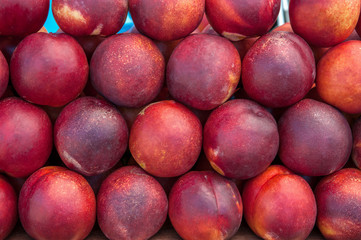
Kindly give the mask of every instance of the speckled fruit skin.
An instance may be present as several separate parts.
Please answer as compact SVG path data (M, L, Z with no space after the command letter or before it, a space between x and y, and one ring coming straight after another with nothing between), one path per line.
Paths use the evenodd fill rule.
M355 122L352 127L353 140L352 155L351 154L352 158L353 161L360 170L361 168L361 117L359 117Z
M342 0L320 0L316 1L310 0L291 0L289 6L290 22L295 33L299 35L310 44L319 47L330 47L342 42L350 35L355 28L359 17L361 0L350 0L346 1Z
M99 35L108 36L117 33L122 27L126 19L128 10L128 0L71 0L73 1L65 0L52 0L52 11L55 19L60 28L65 32L74 36Z
M144 172L141 168L134 166L127 166L119 169L110 175L102 184L97 197L97 217L99 225L106 237L110 239L139 240L144 239L148 239L159 231L166 219L168 210L168 202L167 197L161 185L155 179Z
M315 194L317 202L318 211L317 220L317 225L325 239L338 239L357 240L361 238L361 173L358 169L346 168L322 179L315 189Z
M165 1L153 0L129 0L129 11L132 17L135 26L140 32L153 39L160 41L170 41L179 39L185 37L194 31L202 21L205 9L205 0L169 0Z
M7 88L9 79L9 67L7 62L4 56L0 50L0 97L4 94Z
M15 226L15 225L17 221L17 196L13 188L7 180L6 178L0 175L0 203L1 201L0 208L0 239L4 239L8 236Z
M287 110L280 119L278 124L279 128L280 142L279 155L283 163L292 170L303 175L310 176L321 176L330 174L342 168L345 164L350 156L352 145L352 135L350 127L344 116L336 109L327 104L310 99L304 99Z
M54 139L56 148L61 158L67 167L84 175L90 176L102 173L112 168L122 157L127 147L128 139L128 129L125 120L115 107L105 101L91 97L84 97L76 100L67 105L62 111L56 121L54 128Z
M92 58L90 67L91 81L93 86L98 92L110 101L117 105L125 107L140 107L145 105L152 101L159 93L164 82L165 61L163 55L152 41L146 37L139 34L128 33L113 36L104 41L95 51Z
M260 38L249 50L243 60L242 69L242 80L243 86L246 92L251 98L268 107L277 108L289 106L297 102L303 98L311 88L314 82L316 75L316 69L314 57L311 49L305 41L294 33L286 32L280 32L274 31Z
M247 36L258 36L266 34L271 29L277 18L280 8L281 0L206 0L206 12L209 23L212 25L213 29L221 35L233 41L237 41L241 40Z
M12 97L0 101L0 135L2 140L0 146L0 169L10 176L17 177L24 177L28 176L38 169L43 166L49 157L53 146L52 139L52 124L47 114L43 110L24 101L18 98Z
M25 0L27 1L19 0L2 0L0 7L0 35L19 36L25 36L36 32L41 29L45 22L48 15L49 5L49 0Z
M247 222L251 229L260 237L267 240L276 239L284 240L295 239L306 239L311 232L315 224L317 209L315 198L311 188L303 178L294 174L284 167L277 165L273 165L261 174L245 183L242 196L244 207L244 215Z
M188 37L183 40L172 53L167 66L167 84L170 94L177 100L191 107L201 110L210 110L220 105L230 98L237 86L240 78L241 68L241 60L236 48L227 40L221 37L207 34L196 34Z
M264 171L271 163L274 159L277 153L279 144L279 138L277 124L275 120L270 113L266 111L263 107L252 101L243 99L238 99L229 101L222 105L212 112L207 121L204 128L203 139L203 148L205 153L213 168L220 174L229 178L238 179L246 179L254 177Z
M361 94L361 63L359 60L361 56L361 41L352 40L340 44L330 49L320 60L317 67L317 71L316 88L321 98L326 102L347 113L354 114L361 113L361 100L360 102Z
M149 105L142 110L138 115L130 131L129 146L132 155L136 161L144 170L153 175L159 177L173 177L181 175L190 170L195 163L200 153L202 145L202 127L200 121L191 111L181 104L174 101L161 101Z
M236 233L240 226L242 218L242 202L240 194L235 184L230 180L226 179L214 172L206 171L192 171L179 178L172 188L169 197L169 215L172 225L180 236L185 240L206 239L210 240L223 239L230 239Z
M96 219L96 201L94 193L92 189L88 183L81 175L62 167L54 166L50 166L39 169L27 179L22 188L19 197L19 215L21 223L27 233L34 239L84 239L91 231Z
M17 47L13 54L10 65L10 71L12 84L19 95L26 100L41 105L46 105L56 107L62 106L68 103L77 97L81 92L85 86L87 81L89 68L86 56L82 48L75 39L65 34L57 34L35 33L25 38Z

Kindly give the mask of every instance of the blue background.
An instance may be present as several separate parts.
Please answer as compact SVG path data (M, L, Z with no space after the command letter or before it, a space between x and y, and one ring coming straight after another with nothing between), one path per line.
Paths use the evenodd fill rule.
M51 8L52 0L50 0L50 7L47 19L44 25L48 32L50 33L54 33L57 31L59 27L56 22L53 16ZM132 21L129 12L125 23L122 28L119 32L120 33L124 32L128 30L133 26L133 22Z

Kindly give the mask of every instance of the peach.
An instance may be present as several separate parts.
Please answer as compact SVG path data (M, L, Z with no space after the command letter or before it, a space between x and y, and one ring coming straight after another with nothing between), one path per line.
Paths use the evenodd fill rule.
M15 225L17 221L17 196L13 188L7 180L6 178L1 175L0 176L0 203L1 201L0 208L0 239L5 239L11 232L15 226Z
M12 84L19 95L26 100L36 104L57 107L63 106L76 98L82 91L87 81L89 68L85 53L77 41L68 35L64 34L57 34L35 33L25 38L17 47L12 57L10 65L10 71Z
M233 41L238 41L248 36L258 36L266 34L271 29L277 18L280 8L281 0L206 0L206 12L209 22L215 31L221 35Z
M361 94L361 63L359 60L361 56L361 41L352 40L340 44L330 49L321 59L318 64L317 70L316 87L319 94L322 99L329 104L330 104L347 113L353 114L357 114L361 113L361 100L360 102Z
M7 88L9 79L9 67L7 62L4 56L0 50L0 97L4 94Z
M81 0L74 0L70 1L66 0L52 0L52 12L57 23L62 30L67 33L75 36L98 35L108 36L117 33L122 27L126 20L128 9L128 0L89 0L85 1Z
M315 62L312 51L308 44L300 37L293 33L279 31L275 31L263 36L258 40L254 44L249 50L243 60L242 69L242 80L243 86L246 92L251 98L268 107L277 108L289 106L297 102L303 98L311 88L315 80L316 70Z
M49 7L49 0L25 0L27 1L19 0L2 0L0 10L0 35L15 36L20 36L25 37L25 36L36 32L41 29L45 22L48 15Z
M350 127L344 116L336 109L327 104L310 99L304 99L287 110L280 119L278 124L279 128L280 142L279 155L283 163L292 170L303 175L310 176L321 176L330 174L342 168L345 164L350 156L352 145L352 135Z
M81 175L62 167L50 166L39 169L27 179L22 188L19 197L19 215L21 223L25 230L32 238L39 239L83 239L90 233L96 218L96 201L94 193L91 187Z
M122 239L126 240L141 239L148 239L159 231L166 219L168 208L168 202L167 197L161 185L155 179L144 172L141 168L133 166L127 166L119 169L107 177L102 184L97 197L97 217L100 228L107 238L112 239Z
M317 204L318 215L317 216L317 225L323 236L327 239L341 239L356 240L361 239L361 172L357 169L346 168L348 169L343 169L333 174L322 179L315 189L315 193Z
M127 33L113 36L104 41L95 51L91 61L90 67L91 83L98 92L110 101L117 105L125 107L140 107L145 105L152 101L159 93L164 82L165 61L161 53L154 43L146 37L140 34Z
M132 17L135 27L143 34L153 39L160 41L171 41L186 37L196 29L201 22L204 15L205 5L205 0L194 0L190 1L186 0L169 0L165 1L151 0L129 0L129 11Z
M244 215L248 224L255 234L264 239L306 239L311 232L315 224L317 209L315 198L311 188L303 178L294 174L284 167L277 165L273 165L261 174L245 183L242 196L244 207Z
M310 44L319 47L330 47L342 42L350 35L355 28L360 14L361 0L350 0L346 1L342 0L320 0L316 1L312 0L291 0L289 6L289 10L290 20L293 31L304 39Z
M18 98L12 97L0 101L0 134L1 138L0 151L0 170L13 177L24 177L28 176L45 164L49 157L53 146L52 139L52 124L47 114L41 109Z
M127 149L128 137L128 129L125 120L115 107L105 101L90 97L84 97L76 100L67 105L62 111L56 121L54 128L54 140L55 146L62 160L68 168L88 176L97 175L111 169L121 158Z
M353 162L355 163L357 167L361 169L361 117L359 117L355 122L353 126L352 127L353 138L352 157Z
M196 239L205 239L209 240L224 239L230 239L238 230L240 226L242 218L242 202L240 194L236 186L232 181L222 177L216 173L208 171L192 171L179 178L171 190L169 197L169 215L172 225L180 236L185 240Z
M183 40L173 52L169 60L167 67L167 85L171 96L178 101L183 103L191 107L201 110L210 110L220 105L229 99L236 89L240 78L241 68L241 60L236 48L227 40L221 37L207 34L196 34L190 36Z
M190 170L195 163L200 153L202 144L202 127L200 121L191 111L181 104L174 101L161 101L149 105L142 110L138 115L130 131L129 146L130 151L135 160L144 170L153 175L159 177L175 177L183 174Z
M279 139L277 124L275 120L270 113L266 111L263 107L252 101L243 99L238 99L229 101L222 105L212 112L205 125L203 136L203 148L208 160L214 169L220 174L226 177L236 179L248 179L256 176L265 170L271 163L274 159L278 151Z

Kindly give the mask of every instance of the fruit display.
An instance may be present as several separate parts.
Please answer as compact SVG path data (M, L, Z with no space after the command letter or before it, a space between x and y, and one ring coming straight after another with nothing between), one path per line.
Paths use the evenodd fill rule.
M60 0L0 0L0 240L34 239L39 240L65 239L120 240L223 240L252 239L278 240L361 239L361 18L361 0Z

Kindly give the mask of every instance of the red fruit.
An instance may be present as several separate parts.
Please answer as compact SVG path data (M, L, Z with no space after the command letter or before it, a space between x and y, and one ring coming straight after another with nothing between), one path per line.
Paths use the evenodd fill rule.
M352 158L353 162L355 163L357 167L361 169L361 118L359 117L356 121L352 127L353 139Z
M0 97L4 94L7 88L9 79L9 67L4 56L0 50Z
M95 222L96 214L96 201L94 193L92 189L85 179L80 175L74 172L61 167L50 166L40 169L28 178L21 190L19 198L19 214L21 223L25 230L32 238L39 239L83 239L90 233Z
M31 102L42 105L46 105L56 107L64 105L76 98L81 92L85 86L88 76L89 67L87 61L85 53L79 44L71 37L65 34L56 34L36 33L27 37L19 44L14 53L10 65L11 77L14 88L21 97Z
M8 236L15 226L15 225L17 221L17 196L13 188L8 181L4 177L0 175L0 203L1 201L0 208L0 239L4 239Z
M0 151L0 169L10 176L17 177L25 177L31 174L45 164L49 157L53 146L52 139L52 124L47 114L41 109L15 97L0 101L0 134L1 138Z
M5 36L0 36L0 50L6 59L7 63L10 64L11 57L16 47L20 42L23 38L19 37Z
M193 171L179 178L172 188L169 197L169 215L172 225L180 236L185 240L196 239L206 239L210 240L221 239L230 239L236 233L240 226L242 218L242 199L236 186L232 181L222 177L214 172L205 171L197 172Z
M122 239L126 240L141 239L148 239L159 231L166 219L168 208L168 202L167 197L161 185L153 178L138 167L131 166L121 168L109 175L102 184L97 197L97 217L99 226L108 239Z
M188 109L182 105L173 101L163 101L151 104L144 108L138 115L131 129L129 141L129 148L136 162L145 170L151 174L158 177L173 177L181 175L190 170L195 163L200 153L202 144L202 127L198 118Z
M0 11L0 35L23 36L23 37L32 33L34 33L41 29L45 22L48 15L49 5L49 0L1 0Z

